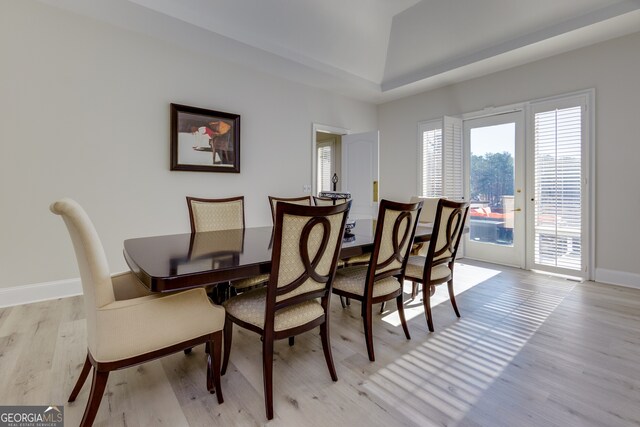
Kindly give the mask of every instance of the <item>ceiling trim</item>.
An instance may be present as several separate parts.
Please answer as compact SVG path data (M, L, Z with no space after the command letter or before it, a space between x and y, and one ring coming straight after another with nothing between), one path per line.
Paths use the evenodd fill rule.
M415 71L381 83L382 93L395 89L451 71L478 62L558 36L569 32L629 13L640 9L640 0L626 0L551 26L473 53L433 66L424 67Z

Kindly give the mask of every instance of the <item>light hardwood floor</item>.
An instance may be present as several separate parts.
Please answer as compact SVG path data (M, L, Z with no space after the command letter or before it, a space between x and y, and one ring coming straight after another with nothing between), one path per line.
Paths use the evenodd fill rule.
M333 353L339 380L333 384L325 364L317 330L297 337L295 347L289 347L286 340L276 343L274 371L274 426L528 426L640 426L640 291L590 282L580 283L503 267L463 260L456 268L457 301L463 318L457 320L448 302L446 287L439 287L433 301L436 333L428 333L420 300L405 302L412 340L406 340L399 325L394 303L387 304L387 312L374 316L374 340L377 362L368 362L357 302L343 310L335 296L332 302L331 332ZM222 380L225 402L221 405L206 391L204 350L201 346L187 356L180 354L111 374L95 426L145 426L266 425L262 383L261 344L257 335L235 328L229 370ZM85 358L85 324L81 297L0 309L0 404L60 404L66 401ZM88 382L74 404L64 406L68 426L78 425L88 396Z

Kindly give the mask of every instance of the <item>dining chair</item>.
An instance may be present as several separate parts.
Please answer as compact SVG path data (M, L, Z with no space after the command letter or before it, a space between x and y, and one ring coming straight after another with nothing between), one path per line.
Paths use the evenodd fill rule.
M207 356L207 388L212 393L216 392L218 402L222 404L223 398L220 383L220 360L225 308L213 305L202 288L167 294L153 294L141 291L141 285L132 273L111 276L102 244L93 224L81 206L71 199L62 199L51 204L50 210L63 218L71 238L80 272L87 325L87 354L84 366L69 398L69 402L74 402L91 370L93 370L91 390L80 426L91 426L98 411L110 372L146 362L202 344L206 344ZM116 299L117 296L128 299Z
M395 299L399 315L406 338L410 340L410 336L404 313L402 284L412 242L414 238L417 222L422 206L422 202L405 204L382 199L380 203L374 241L373 250L369 264L364 266L347 267L337 271L333 286L333 293L346 298L357 300L361 302L361 315L363 319L367 350L370 361L375 361L372 330L372 317L373 305Z
M438 203L434 220L433 232L431 237L426 256L410 256L404 279L412 282L412 298L416 296L418 284L422 284L423 303L429 331L434 332L430 302L430 298L433 294L437 285L447 283L451 303L457 317L461 317L455 299L453 284L454 263L469 209L469 202L458 202L441 199Z
M192 233L228 230L241 229L245 228L244 213L244 196L219 199L212 199L189 197L186 198L189 211L189 215ZM245 290L263 284L268 280L269 274L262 274L257 276L231 281L230 285L237 291Z
M292 204L308 206L313 206L312 197L310 196L305 196L289 198L276 197L272 196L268 196L272 215L273 222L275 225L275 220L276 206L278 202L284 202Z
M342 204L347 202L347 198L335 198L337 199L327 197L323 197L313 196L313 199L315 206L328 206L333 205Z
M226 317L224 332L224 355L222 369L223 376L228 366L232 339L232 332L234 324L259 334L262 341L263 373L266 413L269 420L273 418L273 363L274 341L291 337L319 327L324 356L332 381L338 381L331 351L329 325L331 290L344 233L344 227L351 203L322 207L301 206L287 203L277 203L272 254L272 268L267 287L249 291L225 301Z

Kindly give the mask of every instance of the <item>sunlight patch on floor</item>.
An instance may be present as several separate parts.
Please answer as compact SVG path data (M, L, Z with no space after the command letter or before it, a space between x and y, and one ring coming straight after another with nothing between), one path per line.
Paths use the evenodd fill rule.
M466 414L503 371L536 331L563 300L564 296L551 295L529 290L515 288L501 294L448 327L430 335L428 339L417 348L373 374L363 385L367 392L387 401L419 425L454 425L463 420ZM477 280L467 286L473 286L500 272L472 266L461 266L460 270L477 269ZM443 300L448 300L445 289Z
M455 269L455 281L454 288L457 295L501 273L500 270L466 264L460 262L456 262ZM408 321L418 316L424 316L424 309L422 304L420 291L414 301L409 299L412 288L411 282L405 281L404 285L405 299L405 316ZM394 300L387 303L388 311L381 319L395 327L400 325L400 321ZM431 298L431 306L434 307L444 302L448 302L449 298L446 284L437 287L435 294Z

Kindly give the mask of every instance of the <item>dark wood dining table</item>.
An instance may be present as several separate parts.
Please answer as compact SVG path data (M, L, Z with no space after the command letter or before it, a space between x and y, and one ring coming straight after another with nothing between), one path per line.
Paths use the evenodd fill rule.
M129 239L124 241L124 257L130 268L151 292L168 292L198 287L256 276L270 272L271 264L271 251L273 226L229 230L156 236ZM373 251L375 220L357 220L356 225L351 234L345 236L340 254L341 260ZM432 226L419 224L416 231L414 243L428 242L432 233Z

